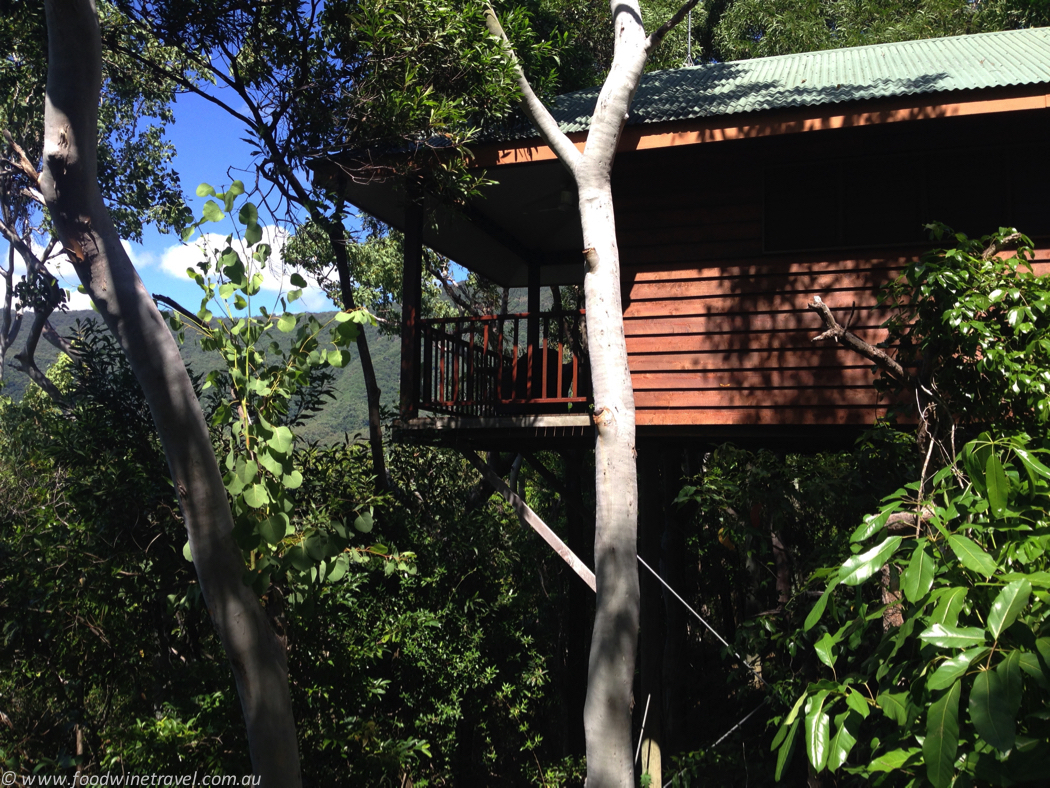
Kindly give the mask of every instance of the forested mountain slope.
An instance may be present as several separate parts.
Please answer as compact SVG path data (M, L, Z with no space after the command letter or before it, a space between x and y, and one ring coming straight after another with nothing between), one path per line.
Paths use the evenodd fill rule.
M332 392L335 396L297 432L306 440L328 443L342 438L343 433L367 435L367 407L364 382L354 350L355 359L343 369L333 369L335 380ZM399 339L369 328L369 342L384 406L392 408L396 406L398 394L399 358ZM189 326L186 332L186 341L181 348L183 357L192 373L200 375L220 365L201 348ZM71 337L75 335L78 322L95 320L99 317L92 311L83 310L52 314L51 323L62 336ZM30 382L28 377L10 365L5 375L3 394L17 401L21 399ZM37 358L40 369L46 370L58 358L58 351L51 345L43 341L38 345ZM10 353L9 360L23 349L27 325L20 334L19 341ZM291 334L275 334L278 341L289 342ZM325 316L317 315L324 322Z

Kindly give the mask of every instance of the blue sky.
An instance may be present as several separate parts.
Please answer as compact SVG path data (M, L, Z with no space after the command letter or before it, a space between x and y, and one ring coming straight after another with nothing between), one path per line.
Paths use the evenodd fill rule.
M206 181L220 190L239 178L250 189L255 179L250 146L239 138L247 136L242 124L218 107L194 94L179 95L174 106L175 123L168 127L167 136L178 152L172 168L179 174L187 203L199 218L206 198L196 197L196 187ZM143 227L143 244L125 244L149 292L169 296L193 311L199 306L202 291L186 276L185 269L202 258L195 247L181 243L177 236L162 234L152 227ZM90 308L86 297L76 292L78 282L71 265L51 266L72 296L72 309ZM302 301L290 306L318 310L333 308L318 287L306 289ZM272 275L252 304L273 308L279 293L280 277ZM232 221L210 226L218 235L213 239L218 243L236 227ZM275 226L265 238L276 250L282 236Z

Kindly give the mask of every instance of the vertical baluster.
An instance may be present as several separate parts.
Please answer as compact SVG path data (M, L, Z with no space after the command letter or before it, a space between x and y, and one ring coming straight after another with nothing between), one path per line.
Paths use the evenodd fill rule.
M482 355L482 365L485 375L485 379L484 394L483 398L486 410L484 412L487 416L487 409L491 403L491 358L489 354L490 321L485 320L483 328Z
M559 398L565 396L563 376L564 367L563 340L561 333L561 326L558 324L558 336L556 360L557 366L557 382L556 380L557 389L556 396Z
M540 373L541 378L540 383L540 399L546 399L550 397L549 388L549 378L550 378L548 365L549 357L549 330L550 326L548 317L543 317L541 322L543 349L542 352L542 365Z
M505 322L504 318L500 316L497 326L497 347L498 357L497 362L498 366L497 373L497 399L500 405L505 398L504 385L504 370L506 354L505 345L505 336L504 332Z
M519 329L520 321L518 317L513 317L513 350L512 361L513 365L512 370L512 398L517 399L519 394L518 389L519 354Z

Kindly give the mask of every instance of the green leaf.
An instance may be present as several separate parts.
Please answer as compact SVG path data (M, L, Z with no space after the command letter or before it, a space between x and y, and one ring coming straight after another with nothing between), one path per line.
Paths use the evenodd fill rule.
M244 238L245 242L249 247L254 246L260 242L263 236L263 230L260 224L254 223L247 226L244 233Z
M1023 687L1023 678L1021 674L1021 662L1022 652L1018 649L1014 649L996 666L996 671L1001 680L1007 705L1012 716L1016 716L1021 704Z
M196 195L200 197L209 196L215 196L216 192L212 186L206 183L200 183L196 190Z
M356 530L362 533L370 533L374 526L372 511L367 512L362 512L355 520L353 525Z
M234 304L235 309L239 310L243 310L248 307L248 303L245 298L238 293L235 295Z
M918 636L923 641L942 648L966 648L983 644L985 640L985 630L974 627L950 627L939 624L933 624Z
M220 285L218 290L219 296L223 299L228 299L233 294L237 287L232 283L225 283Z
M850 539L851 544L861 542L876 534L884 528L890 515L901 507L901 502L896 502L881 511L876 515L866 515L861 525L856 528Z
M282 476L281 480L284 487L291 490L299 488L303 482L303 477L300 471L294 470L290 473Z
M271 449L280 454L287 454L291 448L294 441L294 437L290 429L285 426L278 426L273 428L273 435L267 440L267 444Z
M203 207L203 214L204 220L211 222L218 222L222 220L225 214L218 204L212 200L208 200Z
M921 539L914 550L911 558L902 578L903 591L908 601L915 603L928 593L932 585L935 572L935 564L933 559L925 549L926 545L926 539Z
M278 318L277 323L278 330L284 333L288 333L294 330L297 324L297 320L295 315L291 313L285 312Z
M337 582L345 576L349 567L349 561L346 554L342 553L332 562L330 571L326 579L329 582Z
M986 487L989 501L993 514L997 517L1002 517L1006 510L1009 490L1009 483L1005 471L997 454L993 451L987 459L985 474Z
M995 561L979 546L967 537L957 534L950 534L948 539L952 549L961 563L967 568L983 575L987 578L994 574L997 566Z
M908 715L907 693L901 692L885 692L877 696L876 702L886 716L903 726L908 723Z
M927 680L927 689L931 691L937 691L947 688L957 681L959 677L965 674L973 660L979 656L987 653L988 649L983 647L977 647L963 652L941 663Z
M258 471L258 465L253 459L242 463L238 463L237 472L237 476L245 486L246 486L256 478Z
M926 736L922 746L928 779L937 788L946 788L951 784L954 774L954 765L958 748L958 710L962 684L957 682L937 701L930 707L927 719Z
M258 224L258 211L256 206L250 202L245 202L240 209L238 218L241 223L250 227Z
M351 360L351 355L347 350L332 349L327 350L327 360L330 365L337 368L344 368Z
M307 287L307 281L298 273L292 273L290 277L290 283L295 287L299 288L303 288ZM338 321L338 313L336 318Z
M786 766L790 764L791 759L794 749L797 731L802 720L796 718L788 727L784 742L781 745L778 754L774 777L776 781L779 781Z
M916 747L908 749L897 749L884 754L873 760L868 766L868 770L879 772L886 772L898 770L915 757L919 751Z
M182 554L186 561L192 562L192 558L190 544L188 540L183 547Z
M1027 605L1032 589L1030 582L1026 579L1021 579L1010 583L1001 590L992 605L987 620L987 629L997 641L1002 632L1010 626Z
M833 651L834 646L838 642L838 638L832 636L829 632L827 632L813 645L818 657L824 664L833 669L836 658Z
M284 539L288 532L290 525L290 521L288 515L281 513L275 513L260 521L257 527L259 533L266 541L269 545L276 545Z
M857 712L861 717L866 719L870 713L870 709L868 701L859 692L852 688L849 688L846 697L847 706Z
M260 483L255 483L245 489L242 494L246 505L252 508L260 508L270 502L270 498L265 486Z
M813 608L807 616L804 623L804 630L808 631L819 621L823 614L831 594L838 583L837 577L829 582L827 587Z
M1016 736L1016 723L1014 715L1009 706L1007 696L1000 677L995 671L983 671L975 677L969 703L969 715L975 729L984 741L1004 753L1013 748Z
M952 587L945 590L940 597L930 618L930 623L953 627L957 624L958 616L966 601L967 589L963 587Z
M1042 689L1050 689L1050 682L1044 672L1039 659L1036 655L1028 652L1022 652L1019 658L1019 665L1022 670L1033 678Z
M830 750L827 762L827 768L833 772L837 771L845 762L850 752L857 741L853 731L849 730L849 725L854 724L856 717L849 715L842 722L830 743Z
M902 540L901 536L892 536L885 539L882 543L862 554L851 557L842 566L840 570L840 582L845 585L857 585L865 581L885 564L898 548Z

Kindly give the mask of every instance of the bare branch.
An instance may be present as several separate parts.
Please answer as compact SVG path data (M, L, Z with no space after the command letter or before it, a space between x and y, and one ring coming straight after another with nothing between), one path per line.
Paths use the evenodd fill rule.
M77 351L68 340L61 336L48 319L44 324L42 331L42 338L49 342L53 346L71 358L77 359L79 355Z
M68 405L58 388L38 367L35 360L35 351L53 308L49 308L34 313L34 320L24 347L14 358L16 368L30 377L56 404L65 409Z
M566 134L562 132L557 122L532 89L514 52L513 48L491 6L487 5L485 11L486 25L491 34L500 40L505 52L512 62L517 76L519 88L523 94L522 107L544 140L572 173L582 155Z
M861 339L838 323L828 307L818 295L807 307L819 314L827 331L813 338L813 342L832 339L856 352L871 361L886 373L899 382L913 388L916 382L904 371L903 367L882 350Z
M165 304L187 319L196 326L202 330L207 331L208 327L202 323L198 317L173 299L164 295L155 293L150 295L154 301Z
M1020 232L1015 232L1006 236L997 239L984 250L981 257L983 262L990 259L1006 248L1017 244L1023 237Z
M650 53L656 49L662 42L667 33L681 22L689 12L694 7L698 4L699 0L688 0L685 4L680 7L677 12L660 27L650 35L646 43L646 52Z

